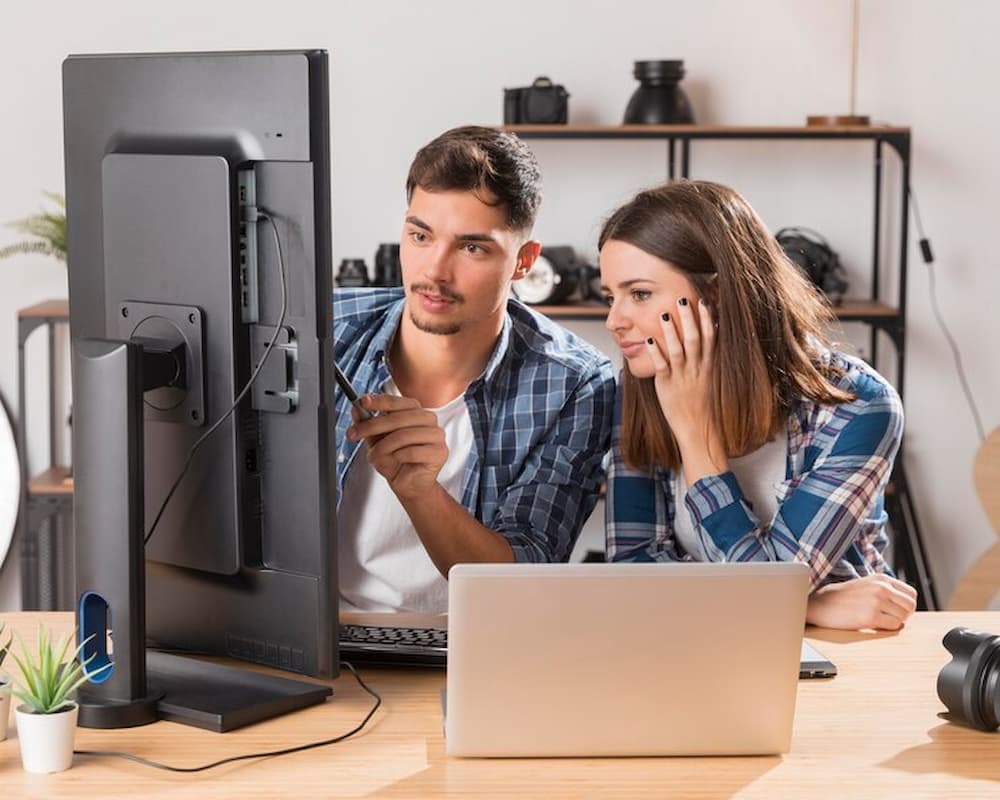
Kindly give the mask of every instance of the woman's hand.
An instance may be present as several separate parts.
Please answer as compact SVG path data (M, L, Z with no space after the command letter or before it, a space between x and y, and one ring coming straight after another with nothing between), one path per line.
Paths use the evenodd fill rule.
M654 338L646 340L655 373L655 387L662 411L677 441L684 464L685 478L689 486L701 478L727 471L728 463L712 413L711 394L711 378L714 359L716 327L708 306L699 300L696 314L689 299L681 297L673 312L665 312L661 317L663 350Z
M816 590L809 598L806 619L808 623L822 627L853 630L867 629L884 630L899 630L915 610L917 593L911 586L887 575L876 574L837 583L828 584Z

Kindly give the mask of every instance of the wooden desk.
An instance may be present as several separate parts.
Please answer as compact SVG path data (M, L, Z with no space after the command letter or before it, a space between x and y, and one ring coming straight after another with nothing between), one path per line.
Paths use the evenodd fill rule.
M833 680L800 682L792 751L783 757L496 760L457 759L445 757L439 701L443 672L364 669L362 674L385 699L370 728L355 739L313 751L261 761L249 761L191 775L165 773L118 759L77 756L72 770L52 776L33 776L21 770L15 730L0 746L0 796L21 797L183 798L260 797L525 797L529 798L624 797L856 798L865 797L981 798L1000 795L1000 734L986 734L944 722L935 689L937 673L949 657L939 642L948 629L960 625L1000 633L1000 612L919 613L900 635L868 635L809 629L809 638L838 665L841 674ZM364 716L371 702L347 673L334 683L335 698L326 705L223 735L166 722L122 731L78 730L77 748L122 750L177 765L195 765L221 757L293 745L346 732ZM32 641L39 620L65 631L72 623L68 614L13 613L0 616Z

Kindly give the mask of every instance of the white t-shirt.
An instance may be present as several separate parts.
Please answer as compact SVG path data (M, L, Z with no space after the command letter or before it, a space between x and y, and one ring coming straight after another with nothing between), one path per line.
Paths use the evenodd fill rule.
M779 487L786 480L787 436L783 433L750 454L729 460L730 469L734 474L746 501L750 504L754 513L762 523L767 524L774 518L778 506L777 495ZM675 501L674 533L680 547L697 561L722 561L723 554L708 536L704 544L693 523L685 499L688 488L681 468L674 472L673 488Z
M408 516L387 482L369 463L363 444L356 454L346 477L337 522L340 605L341 611L406 611L430 613L447 613L447 582L429 557ZM474 445L471 421L463 393L441 408L433 409L444 432L449 455L438 476L438 482L452 498L460 502L466 465ZM383 387L383 392L399 396L399 392L391 378Z

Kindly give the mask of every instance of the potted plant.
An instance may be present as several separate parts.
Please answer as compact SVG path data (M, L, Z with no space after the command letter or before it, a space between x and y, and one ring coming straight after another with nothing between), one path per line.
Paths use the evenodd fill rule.
M0 671L0 741L4 741L7 736L8 724L10 705L10 680ZM9 652L12 641L12 634L8 634L6 644L2 643L5 625L0 622L0 670L4 661Z
M40 628L37 656L34 660L20 639L21 656L11 653L21 673L21 679L13 681L13 693L22 703L15 710L23 769L29 772L50 773L67 769L72 765L74 739L79 706L71 699L72 693L89 678L83 671L89 659L82 662L78 660L85 641L67 658L72 634L66 634L53 644L51 636L44 628Z
M0 259L18 254L39 253L50 255L64 262L66 261L66 224L65 201L61 195L45 191L45 195L56 208L51 210L43 210L39 213L9 224L11 228L34 237L34 239L0 247Z

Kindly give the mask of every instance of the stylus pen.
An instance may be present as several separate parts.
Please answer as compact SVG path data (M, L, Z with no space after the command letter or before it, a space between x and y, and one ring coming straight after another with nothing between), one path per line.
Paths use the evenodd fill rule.
M366 420L371 418L372 414L363 408L359 397L344 374L336 363L334 363L335 377L337 383L347 399L357 410L361 420Z

